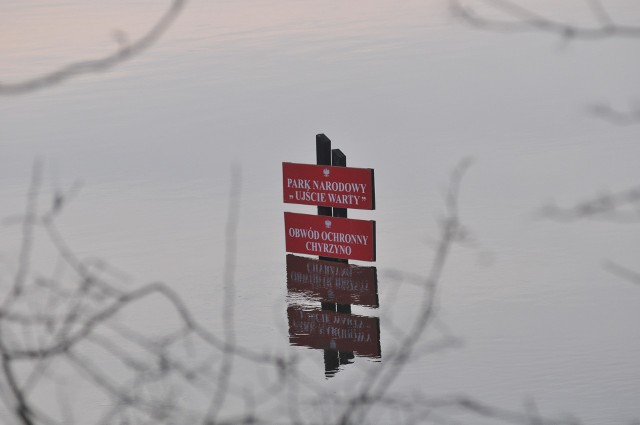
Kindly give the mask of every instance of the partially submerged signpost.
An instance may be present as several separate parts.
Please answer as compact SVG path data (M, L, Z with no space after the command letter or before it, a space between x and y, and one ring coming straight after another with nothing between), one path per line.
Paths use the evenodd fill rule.
M283 162L283 202L317 206L317 215L284 212L286 252L320 256L318 260L290 255L287 258L287 282L289 290L310 292L321 297L323 315L296 309L288 309L290 343L325 349L325 371L336 371L340 363L348 363L354 356L353 352L370 357L380 357L379 334L379 319L351 315L351 304L360 304L378 307L376 267L361 267L347 264L349 260L376 261L376 221L348 219L347 208L370 210L375 209L374 169L346 167L346 156L338 149L331 149L331 141L323 134L317 134L316 139L316 164L303 164ZM313 325L311 318L330 318L334 323L343 323L338 327L331 327L337 332L335 337L326 334L330 328ZM367 333L354 332L352 326L360 326L366 322ZM343 273L344 279L338 278Z
M375 261L375 221L347 219L347 208L367 209L371 210L375 209L374 170L365 168L346 168L346 156L338 149L331 150L331 142L325 135L319 134L316 138L317 165L307 164L283 163L283 202L318 206L318 215L285 213L286 248L287 252L315 255L328 259ZM320 216L338 217L333 219L324 219Z

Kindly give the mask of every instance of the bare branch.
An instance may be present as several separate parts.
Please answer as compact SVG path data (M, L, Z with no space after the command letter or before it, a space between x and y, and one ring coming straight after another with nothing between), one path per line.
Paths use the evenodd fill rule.
M15 275L12 289L3 302L0 310L4 311L6 306L21 295L24 288L29 270L32 245L33 243L33 228L35 219L37 216L37 200L41 182L42 170L42 166L40 161L36 161L33 166L30 186L27 198L26 212L23 219L22 228L21 248L20 248L18 269Z
M188 0L172 0L168 9L158 22L154 24L149 31L140 38L128 44L123 40L118 49L113 53L101 58L85 60L70 63L55 70L21 81L10 83L0 82L0 95L18 95L33 92L54 86L81 75L104 72L138 56L151 47L162 37L175 21L186 4Z
M225 236L225 259L223 277L223 300L222 317L225 333L225 343L230 346L235 346L235 321L234 317L235 295L235 279L237 248L237 231L239 219L239 206L241 186L241 173L238 165L234 165L232 169L231 182ZM215 423L227 393L234 356L226 350L223 354L216 393L209 408L207 418L211 423Z
M589 111L596 116L617 125L631 125L640 123L640 104L637 104L627 110L617 109L609 105L602 103L593 104L589 109Z
M574 206L566 208L561 208L553 204L547 205L541 209L540 214L545 217L563 221L571 221L581 219L597 219L614 222L623 223L634 223L640 221L640 186L616 193L605 193L594 198L577 204Z
M300 425L331 424L388 423L387 417L399 424L462 424L459 414L511 424L535 425L578 424L576 420L553 420L543 417L533 404L527 404L522 411L497 408L466 396L430 397L415 391L392 393L391 385L410 362L453 345L457 341L438 321L438 292L451 250L466 235L458 215L460 184L470 161L464 161L452 174L445 196L446 214L440 221L440 235L427 275L417 287L423 291L418 313L406 330L402 332L397 346L379 367L355 381L348 391L336 391L306 375L297 356L274 356L239 346L236 341L234 302L240 186L239 168L233 171L225 236L224 283L222 319L225 330L222 336L214 335L198 322L178 293L162 282L154 282L131 289L120 285L122 273L113 271L102 261L80 259L63 239L55 224L58 213L28 214L24 216L31 229L42 228L73 276L42 277L33 272L30 251L25 254L25 275L19 297L11 297L0 311L0 397L12 415L12 425L72 425L73 412L66 404L63 390L58 392L61 419L51 417L51 412L39 412L34 393L51 383L59 390L63 377L60 369L70 367L72 374L110 401L98 414L97 424L275 424ZM176 325L153 336L119 321L119 313L129 309L139 311L144 300L167 302L174 314ZM249 386L243 387L231 379L232 367L241 365L255 365L258 375ZM417 276L393 270L386 277L416 287ZM190 395L202 398L201 410L191 410ZM235 400L244 405L227 409ZM43 301L48 308L40 309Z
M465 22L475 27L497 31L510 32L541 31L555 34L569 40L578 38L589 40L612 38L616 37L623 38L640 38L640 26L623 25L614 22L602 4L596 0L588 0L587 5L596 17L598 24L593 26L582 26L560 21L550 17L535 12L509 0L482 0L486 4L500 11L510 18L505 20L492 18L478 12L476 8L464 4L459 0L450 0L450 9L453 15L459 17Z
M640 273L610 261L604 263L604 268L608 271L630 282L635 284L640 285Z

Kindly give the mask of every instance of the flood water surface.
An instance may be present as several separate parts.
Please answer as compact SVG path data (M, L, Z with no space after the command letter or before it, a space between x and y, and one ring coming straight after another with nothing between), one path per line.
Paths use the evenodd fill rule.
M256 419L260 423L333 423L346 416L354 423L516 423L524 417L577 418L586 424L629 423L639 419L640 289L635 276L640 235L633 198L625 219L601 214L595 219L544 214L545 206L569 207L597 197L638 187L639 125L619 125L589 112L600 102L625 110L638 93L640 39L571 40L537 31L508 33L473 28L451 15L447 1L247 1L190 1L165 35L150 50L108 71L76 77L54 87L0 99L0 283L7 294L25 266L32 291L19 296L21 313L61 313L62 328L19 329L3 343L22 348L83 328L73 317L85 317L148 283L164 284L183 304L163 292L134 301L72 349L58 354L39 371L17 369L31 401L62 423L162 423L198 423L206 414L214 421ZM97 58L144 34L169 5L146 1L74 2L5 1L0 7L0 81L6 83L32 77L76 60ZM375 169L375 210L349 210L349 217L376 221L376 262L353 261L359 268L312 262L309 256L286 256L284 212L316 214L315 206L283 204L282 162L315 163L316 134L324 132L347 157L347 166ZM42 164L37 209L43 214L57 202L65 205L53 215L56 228L37 226L28 263L21 260L22 224L34 163ZM470 159L456 197L461 228L442 258L443 228L452 223L447 196L455 169ZM594 21L586 2L560 6L546 1L531 5L541 14L591 25ZM640 22L638 7L617 0L608 5L613 19ZM347 310L321 310L322 301L352 306ZM108 285L85 283L88 269ZM144 399L120 397L131 387ZM380 395L369 405L359 394Z

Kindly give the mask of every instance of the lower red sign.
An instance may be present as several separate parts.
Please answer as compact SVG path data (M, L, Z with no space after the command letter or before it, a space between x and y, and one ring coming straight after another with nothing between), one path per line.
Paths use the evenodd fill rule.
M287 290L304 293L323 301L344 304L364 305L378 308L377 279L377 271L375 267L362 267L343 263L318 260L306 257L302 257L289 254L286 259L287 267Z
M286 252L314 255L333 258L369 261L375 261L376 257L375 232L375 221L360 220L327 216L322 216L284 212L286 239Z
M381 357L379 319L374 317L367 317L316 309L307 311L297 307L289 307L287 311L289 326L290 343L294 345L305 346L317 349L326 349L347 352L354 352L360 356L377 358Z

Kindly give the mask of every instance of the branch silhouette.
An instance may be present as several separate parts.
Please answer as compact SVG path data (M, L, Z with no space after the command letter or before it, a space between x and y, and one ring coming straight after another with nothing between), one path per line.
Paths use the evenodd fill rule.
M141 37L131 43L123 43L115 52L101 58L76 61L63 66L59 68L25 80L9 83L0 81L0 96L20 95L37 91L52 87L78 76L89 74L104 72L138 56L154 45L170 28L186 5L188 0L172 0L170 6L161 18Z
M586 40L625 39L640 39L640 24L632 25L621 24L615 20L601 0L584 0L584 5L589 11L594 20L594 24L576 24L559 20L547 14L540 13L525 7L512 0L475 0L471 1L457 0L449 0L449 5L452 15L470 26L485 30L511 33L522 32L543 32L557 35L564 41L569 42L577 39ZM632 125L640 123L640 108L637 104L627 108L616 107L603 102L595 102L588 107L588 113L617 125ZM489 10L498 10L505 18L489 17Z
M598 0L585 0L585 4L590 10L596 22L594 25L577 25L557 20L551 17L526 8L511 0L482 0L481 2L492 8L500 11L505 15L506 19L489 18L486 13L480 13L478 9L458 0L450 0L450 9L453 14L472 26L497 31L511 32L540 31L556 34L568 40L579 39L593 40L618 37L623 38L640 38L640 25L623 25L614 21L603 4Z
M205 399L214 393L211 417L219 413L225 400L235 392L229 382L233 360L266 366L285 376L293 365L290 360L241 347L236 344L233 323L233 291L227 292L225 300L228 304L223 313L227 331L224 337L218 337L200 324L179 295L164 282L152 282L133 289L126 288L104 261L84 260L76 256L62 236L56 225L56 219L66 202L66 195L58 191L50 207L40 214L38 206L43 165L37 161L33 168L26 209L19 223L13 218L4 224L22 224L21 241L16 270L10 285L2 285L4 300L0 307L0 399L11 414L10 420L19 425L72 424L71 419L57 419L39 409L32 399L33 390L44 385L60 386L51 370L69 366L96 389L111 399L113 404L96 423L199 423L201 418L179 403L172 392L164 398L149 389L156 385L191 389ZM173 317L174 325L153 337L146 337L129 325L120 324L119 316L126 311L137 311L142 302L160 302L170 305L163 313ZM38 275L33 262L33 248L38 234L44 234L73 276L42 277ZM235 251L240 171L235 169L231 190L226 243L225 279L232 289L235 266ZM121 377L93 360L96 350L115 370L124 369ZM195 344L201 348L195 352L188 347Z
M120 273L104 261L77 257L55 224L71 194L57 191L50 205L40 208L42 163L35 163L25 211L18 223L14 218L5 223L22 226L22 244L18 251L17 267L10 282L0 280L5 297L0 309L0 400L5 407L7 425L131 425L144 424L191 425L235 424L348 425L384 422L389 417L399 424L460 424L460 415L510 424L575 424L579 421L544 418L530 404L520 411L498 408L462 394L435 396L415 391L397 391L390 387L403 370L425 356L451 347L450 338L438 338L426 344L427 335L442 334L438 317L438 292L452 248L467 237L458 212L460 184L470 162L464 161L453 172L445 199L446 212L440 223L439 239L424 278L394 270L389 276L395 285L408 284L415 288L418 280L422 295L418 312L405 331L398 331L396 348L360 378L356 378L346 390L336 390L308 376L296 354L272 355L241 346L237 340L234 309L238 219L240 211L241 177L239 168L233 168L226 222L222 322L224 328L220 336L212 333L199 322L177 292L164 282L153 282L131 288ZM75 420L62 377L72 373L71 382L80 381L110 401L96 415L96 420ZM70 270L67 275L40 276L32 250L39 235L43 235ZM124 312L144 313L149 301L162 304L163 321L172 316L174 320L151 336L144 327L136 330L136 323L122 320ZM260 377L244 388L235 382L233 372L246 366L256 367ZM58 411L45 410L36 394L49 387L59 398ZM186 402L196 398L202 401L200 409Z
M563 208L553 204L546 205L540 210L540 215L544 217L562 221L572 221L582 219L586 219L599 220L622 223L631 223L640 222L640 185L626 190L615 193L605 193L587 200L578 203L572 206Z

